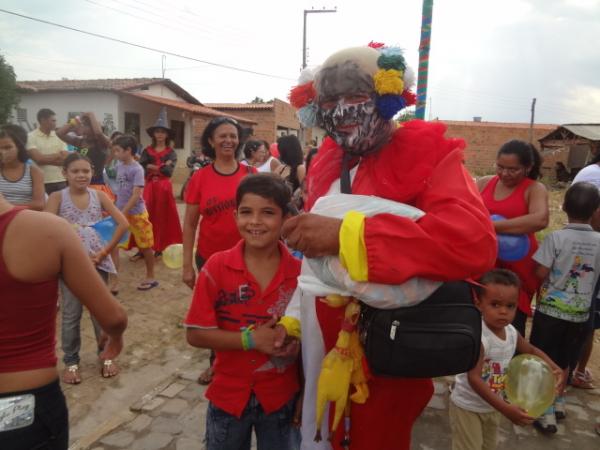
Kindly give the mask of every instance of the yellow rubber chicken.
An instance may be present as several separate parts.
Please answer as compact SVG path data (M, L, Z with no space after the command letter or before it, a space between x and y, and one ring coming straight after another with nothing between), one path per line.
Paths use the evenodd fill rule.
M334 418L330 432L330 439L338 425L348 403L348 398L351 382L357 390L351 397L352 401L359 403L364 403L368 396L367 377L363 370L362 363L363 352L356 329L356 325L360 312L360 306L357 300L350 297L344 297L337 295L331 295L326 298L326 302L329 306L336 307L345 306L344 320L334 348L327 354L323 360L317 386L317 412L316 423L321 424L325 408L328 402L335 402ZM314 440L318 442L322 440L320 428L318 426Z

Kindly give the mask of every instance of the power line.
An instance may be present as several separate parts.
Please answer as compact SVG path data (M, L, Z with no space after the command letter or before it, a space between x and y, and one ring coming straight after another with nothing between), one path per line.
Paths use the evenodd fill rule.
M82 63L81 60L60 60L48 58L26 54L17 53L10 51L6 52L5 50L5 55L9 55L14 57L21 58L40 60L45 61L61 64L73 66L77 66L81 67ZM100 65L85 63L86 68L87 67L104 68L109 69L132 70L156 70L156 67L124 66L107 65L105 64ZM196 66L199 67L205 67L203 66Z
M296 81L295 79L281 76L264 73L251 70L228 65L207 61L192 57L154 48L112 37L79 29L72 27L41 19L10 11L0 8L0 12L34 21L48 25L54 26L68 30L77 32L91 36L135 47L154 52L168 55L184 59L190 60L217 67L266 77L280 79L290 81Z

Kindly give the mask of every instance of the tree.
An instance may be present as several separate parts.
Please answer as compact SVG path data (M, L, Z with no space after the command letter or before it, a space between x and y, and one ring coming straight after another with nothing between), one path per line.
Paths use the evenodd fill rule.
M263 99L257 96L249 103L254 104L263 104L266 102Z
M16 78L15 72L10 64L9 65L1 54L0 57L0 123L6 123L12 115L12 111L19 104L19 96L17 91Z

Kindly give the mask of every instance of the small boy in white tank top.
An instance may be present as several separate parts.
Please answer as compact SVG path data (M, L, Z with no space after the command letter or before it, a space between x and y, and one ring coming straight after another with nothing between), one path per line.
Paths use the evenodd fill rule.
M496 448L497 431L501 414L517 425L530 425L535 420L518 406L507 403L502 397L505 371L516 350L520 353L532 354L541 357L551 366L559 384L562 379L561 369L543 352L526 341L511 324L514 318L518 301L520 281L513 272L503 269L494 269L484 275L481 279L475 302L482 315L482 345L479 359L475 367L468 372L456 376L456 383L450 398L450 424L452 432L452 450L492 450Z

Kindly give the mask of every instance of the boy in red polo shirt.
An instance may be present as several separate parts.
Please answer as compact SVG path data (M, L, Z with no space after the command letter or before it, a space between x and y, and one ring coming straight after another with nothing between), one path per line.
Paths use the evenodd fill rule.
M296 286L301 264L279 240L283 223L288 216L289 190L279 177L267 173L247 176L239 185L236 195L236 223L242 239L234 248L212 255L202 268L195 286L192 302L184 323L187 329L187 339L191 346L214 349L216 353L213 380L206 392L209 402L206 425L206 450L235 450L250 449L252 428L256 433L258 449L290 450L290 437L295 395L299 388L296 358L286 359L270 356L274 350L276 320L283 314Z

